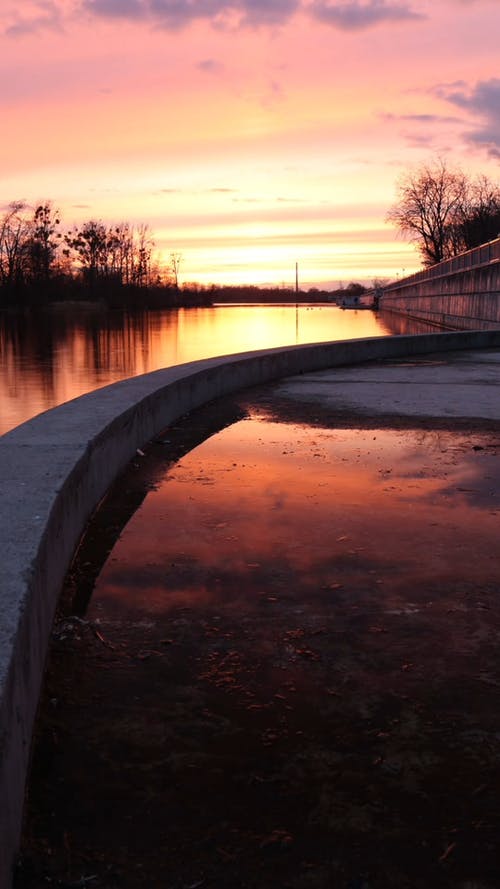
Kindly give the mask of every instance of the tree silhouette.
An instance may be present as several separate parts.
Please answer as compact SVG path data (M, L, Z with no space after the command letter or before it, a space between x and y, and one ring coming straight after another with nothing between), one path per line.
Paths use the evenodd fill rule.
M471 180L461 170L449 168L442 158L403 174L397 185L398 199L387 215L387 220L395 224L400 231L416 244L421 253L425 265L429 266L486 242L497 236L500 229L500 188L484 176Z
M182 259L182 254L174 252L170 254L170 270L172 274L175 289L178 289L179 283L179 272Z
M52 275L54 269L58 248L61 242L62 235L58 230L60 223L59 213L54 210L49 201L37 206L34 211L31 228L31 233L27 242L27 249L29 253L31 283L36 284L47 285Z

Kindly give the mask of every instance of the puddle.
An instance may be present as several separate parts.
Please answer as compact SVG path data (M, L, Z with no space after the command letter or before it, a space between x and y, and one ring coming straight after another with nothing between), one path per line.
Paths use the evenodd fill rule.
M240 612L255 609L264 593L290 592L304 596L304 607L335 608L335 586L348 588L352 606L388 609L394 597L406 597L409 584L418 588L420 597L444 599L455 591L442 588L443 581L494 583L498 565L496 549L498 488L493 487L490 475L492 457L472 450L469 438L440 432L335 429L326 431L247 418L225 429L181 459L149 495L129 522L97 582L89 613L91 620L117 607L127 621L134 612L166 614L178 607L226 607Z
M169 444L150 446L111 495L142 502L125 527L98 576L87 610L61 624L54 640L35 759L19 887L37 887L42 877L69 881L92 876L94 887L206 887L391 889L498 885L496 842L500 825L496 794L500 763L498 549L498 448L491 433L467 431L326 428L265 418L247 395L240 402L247 415L172 462L176 431L168 434ZM66 611L74 611L73 595L93 567L85 555L66 590ZM103 511L102 534L121 512L111 498Z

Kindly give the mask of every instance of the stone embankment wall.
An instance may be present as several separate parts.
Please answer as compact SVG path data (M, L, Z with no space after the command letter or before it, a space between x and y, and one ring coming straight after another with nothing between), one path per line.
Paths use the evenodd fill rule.
M53 619L64 577L86 523L112 482L140 447L181 416L208 401L249 386L304 372L382 359L423 354L436 351L500 346L500 331L385 337L267 350L194 362L119 382L44 413L0 437L0 489L2 504L0 523L0 888L9 889L20 837L25 784L28 769L32 735Z
M496 328L500 326L500 238L487 244L466 252L385 287L378 306L383 310L401 314L433 324L440 327L463 330Z

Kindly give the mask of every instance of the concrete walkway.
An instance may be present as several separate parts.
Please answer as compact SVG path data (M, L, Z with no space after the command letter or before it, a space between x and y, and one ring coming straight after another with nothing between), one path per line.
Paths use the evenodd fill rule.
M441 419L500 420L500 350L476 350L423 357L413 360L389 360L356 367L335 368L285 379L274 388L277 395L299 402L320 406L324 410L333 410L337 413L347 413L374 419L378 417Z

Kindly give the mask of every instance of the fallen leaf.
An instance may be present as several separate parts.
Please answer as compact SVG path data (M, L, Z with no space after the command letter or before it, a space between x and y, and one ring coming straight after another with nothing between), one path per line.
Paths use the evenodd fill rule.
M457 845L456 842L452 842L454 843L449 844L444 853L440 856L439 861L445 861L453 851Z

